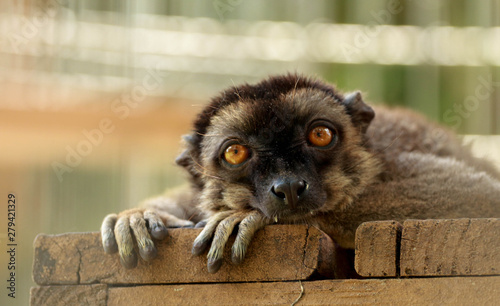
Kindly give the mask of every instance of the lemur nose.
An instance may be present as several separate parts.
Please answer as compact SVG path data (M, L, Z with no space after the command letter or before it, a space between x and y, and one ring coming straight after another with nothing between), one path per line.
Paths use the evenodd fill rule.
M296 208L301 196L307 188L307 184L304 180L296 179L292 179L282 180L280 179L274 183L271 189L271 193L276 197L284 201L286 205L290 206L291 210L292 209Z

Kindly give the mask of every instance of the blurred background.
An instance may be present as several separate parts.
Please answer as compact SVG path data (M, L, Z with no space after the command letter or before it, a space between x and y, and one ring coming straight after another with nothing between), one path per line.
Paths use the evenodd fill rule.
M211 96L228 86L245 82L253 83L270 74L297 72L320 77L335 84L344 91L362 90L368 102L405 106L419 111L464 135L500 135L500 0L425 0L421 1L351 0L286 1L242 0L189 1L175 0L65 0L0 1L0 200L2 208L0 222L1 249L7 248L7 194L16 194L17 289L15 302L26 306L31 285L32 242L38 233L54 234L68 232L97 231L104 215L137 205L140 200L182 183L185 175L172 163L178 151L180 135L189 131L191 121ZM500 160L500 137L492 136L471 142L478 153ZM7 279L7 253L0 251L0 279ZM13 305L3 282L0 297L1 305ZM469 142L477 137L467 136Z

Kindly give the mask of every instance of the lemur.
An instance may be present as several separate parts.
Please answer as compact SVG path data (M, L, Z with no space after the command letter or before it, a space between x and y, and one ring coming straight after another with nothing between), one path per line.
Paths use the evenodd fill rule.
M192 132L184 137L184 150L175 162L186 169L190 180L189 185L143 202L140 207L109 215L104 219L101 230L104 249L108 254L119 251L121 262L127 268L135 267L138 260L135 248L144 260L150 261L157 255L153 239L166 238L168 227L204 227L193 243L192 253L200 255L208 248L208 272L216 273L222 264L224 246L234 229L236 237L231 250L232 261L237 264L242 261L255 232L269 224L310 224L322 230L343 248L354 248L355 229L364 221L477 217L500 217L500 173L487 161L475 158L451 131L408 110L368 106L359 92L343 94L333 86L319 80L295 74L272 76L254 85L245 84L224 90L212 100L195 119Z

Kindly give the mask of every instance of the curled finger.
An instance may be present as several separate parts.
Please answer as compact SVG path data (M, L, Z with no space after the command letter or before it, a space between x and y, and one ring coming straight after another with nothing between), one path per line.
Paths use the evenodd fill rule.
M105 217L101 226L101 238L104 251L108 254L112 254L117 252L118 248L114 233L114 229L117 219L117 214L110 214Z
M148 226L151 234L154 238L160 240L164 239L167 235L167 229L159 215L153 211L149 210L144 211L144 219L148 222L149 226Z
M193 243L192 252L193 255L199 255L204 252L210 243L210 241L215 230L220 221L235 213L232 211L225 211L216 214L209 219L202 231L197 237Z
M256 231L262 228L269 223L267 218L264 217L260 212L254 211L249 214L240 222L237 235L232 247L232 263L238 264L242 262L244 258L247 251L249 245Z
M130 216L130 227L132 230L136 239L140 255L144 260L149 261L157 256L157 250L149 234L146 226L146 222L141 213L136 213Z
M213 240L209 251L207 256L208 260L207 265L208 270L210 273L214 273L218 271L222 265L223 259L223 253L225 245L235 226L237 224L243 219L244 215L240 213L238 214L234 214L223 220L219 223L214 234Z
M130 231L129 222L129 218L124 216L119 218L116 223L114 231L119 252L121 264L126 268L129 269L136 267L137 263L137 256L133 244L133 239Z

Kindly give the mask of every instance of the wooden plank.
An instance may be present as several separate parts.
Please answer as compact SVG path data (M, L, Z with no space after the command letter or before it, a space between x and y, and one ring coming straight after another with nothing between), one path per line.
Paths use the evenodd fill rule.
M296 282L252 283L196 284L109 288L108 305L181 305L276 305L289 305L299 299L299 305L363 304L376 305L494 305L500 300L500 277L476 277L470 278L454 277L442 278L388 279L345 280L331 280Z
M52 286L32 287L30 291L30 305L42 306L43 305L51 306L64 305L92 305L103 306L107 304L107 285L96 284L94 285L80 285Z
M307 279L317 272L329 275L336 274L330 270L337 268L344 269L335 262L335 251L332 241L327 235L313 227L302 225L272 225L259 231L250 245L245 261L237 267L230 262L230 249L233 239L226 246L225 261L220 271L214 275L207 272L205 256L192 256L191 251L192 243L201 230L197 229L171 229L166 240L157 242L158 257L150 263L140 260L137 269L125 270L120 264L118 254L108 255L103 252L99 233L79 233L56 235L39 235L35 241L35 253L33 275L35 282L40 285L59 284L86 284L95 283L118 284L192 283L303 280ZM322 257L321 254L330 254Z
M394 277L398 275L398 271L397 267L399 263L399 246L402 228L401 224L396 221L376 221L374 222L367 222L360 225L356 231L355 240L355 268L358 274L365 277Z
M439 220L409 220L404 222L401 243L400 267L402 276L442 276L461 275L466 276L471 275L500 275L500 219L491 218L489 219L461 219Z
M491 276L487 277L454 277L397 279L336 280L281 282L246 283L193 284L171 285L152 285L129 287L108 287L104 285L71 285L35 287L31 289L31 305L166 305L270 305L288 305L297 300L303 305L349 304L404 305L495 305L500 299L500 276Z

